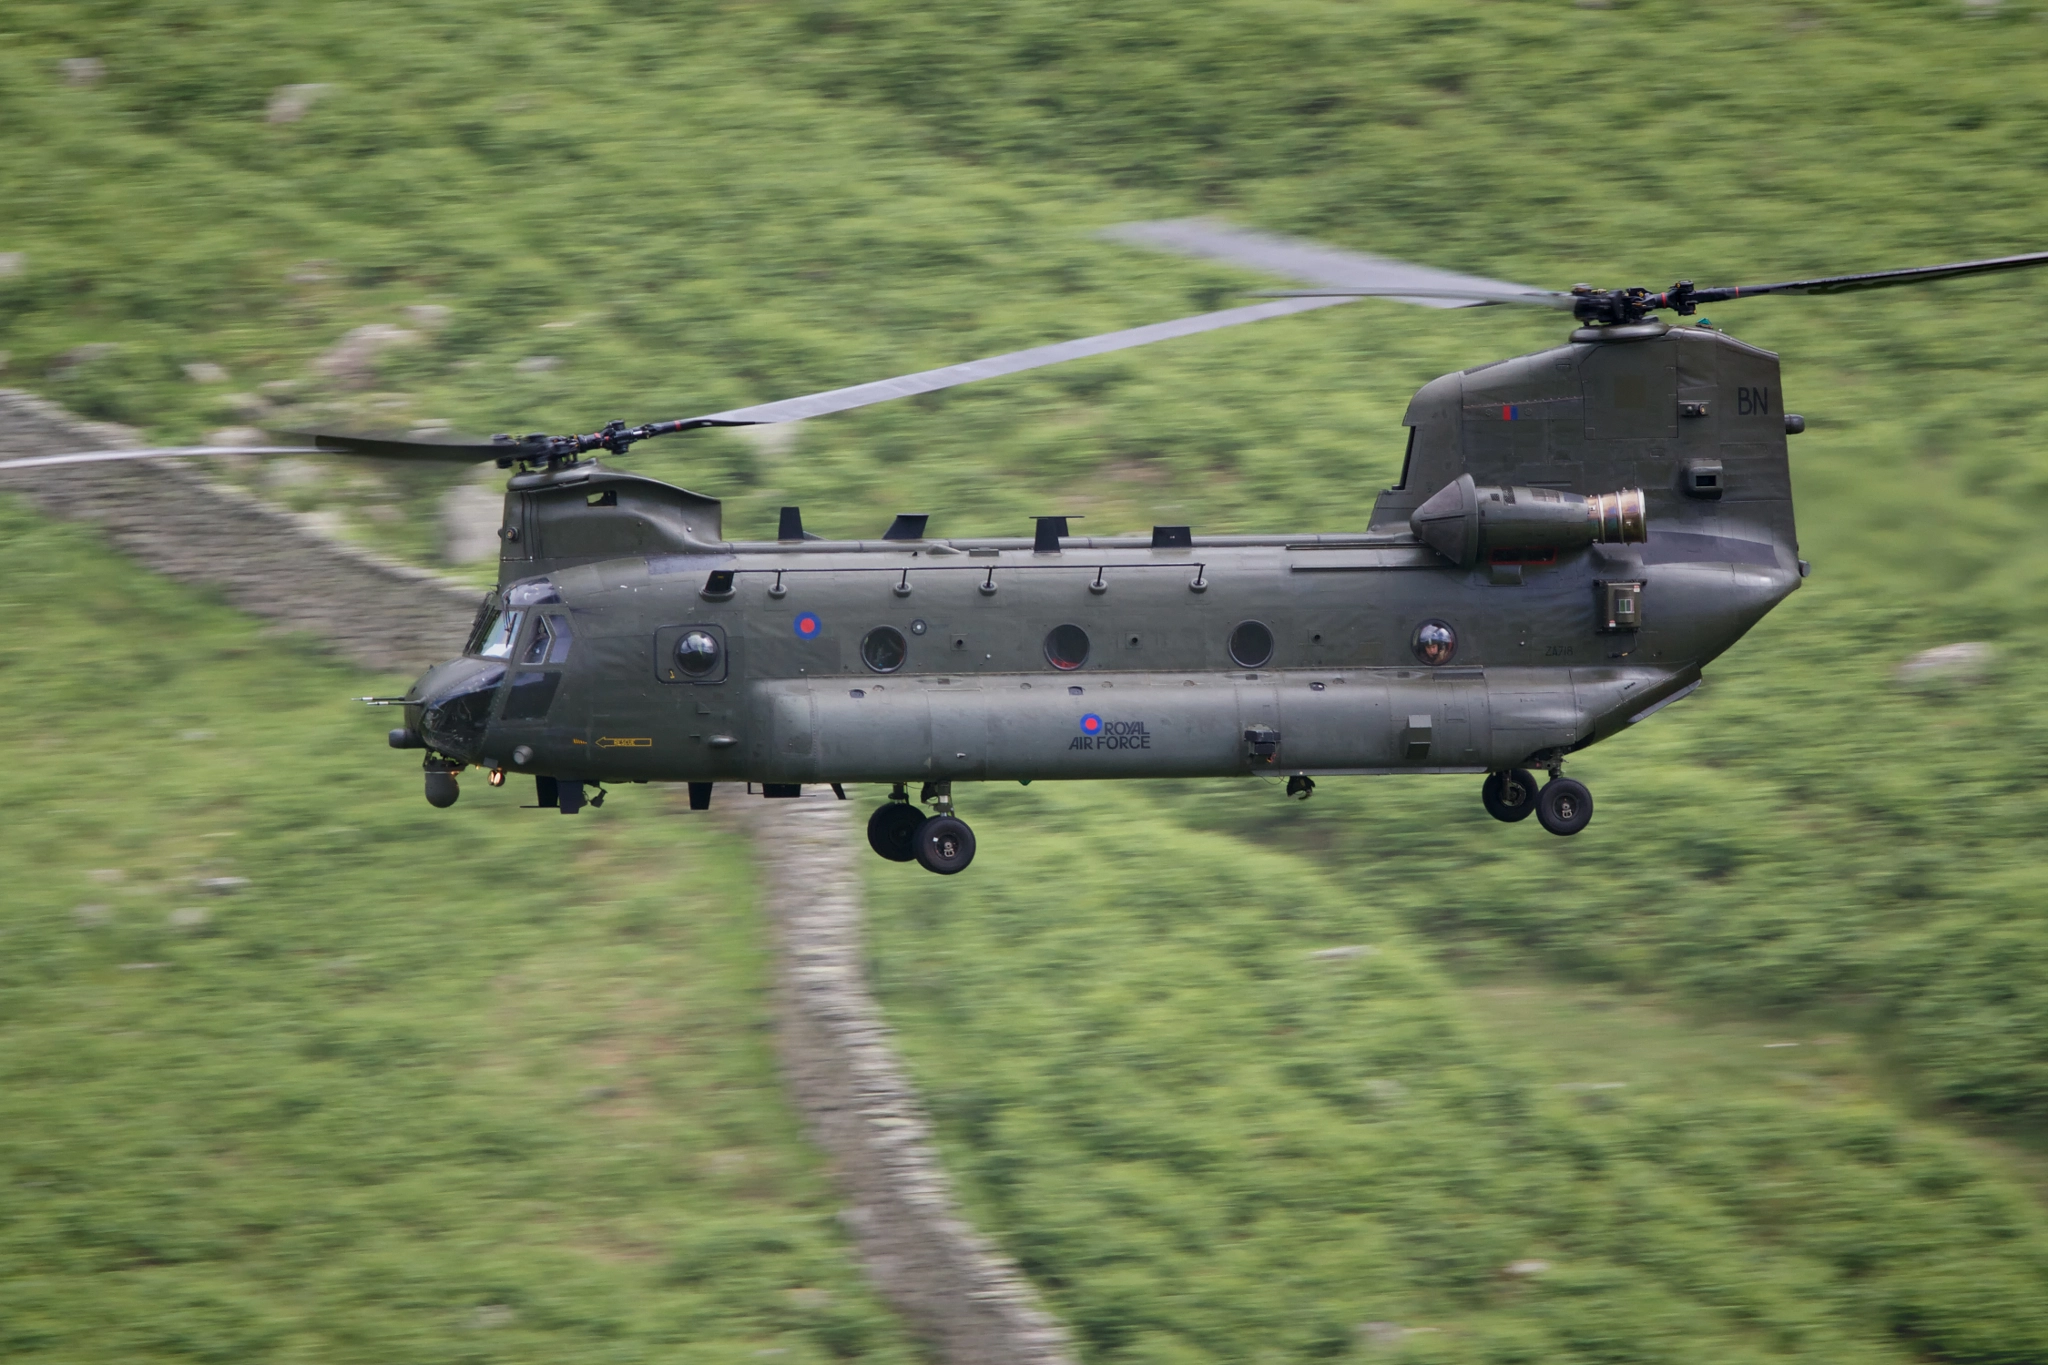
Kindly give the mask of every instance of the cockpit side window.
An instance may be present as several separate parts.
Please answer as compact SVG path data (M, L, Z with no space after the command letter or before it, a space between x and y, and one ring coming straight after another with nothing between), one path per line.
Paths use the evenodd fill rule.
M485 633L477 652L481 657L490 658L509 659L526 612L516 610L503 613Z
M521 656L521 662L527 664L536 664L544 662L548 658L551 641L550 618L543 616L537 618L532 636Z
M1398 491L1406 490L1412 465L1418 429L1414 427L1409 427L1402 468L1398 482L1393 486L1393 490Z
M566 661L573 638L569 617L565 615L549 615L546 619L551 633L551 643L545 662L557 665Z

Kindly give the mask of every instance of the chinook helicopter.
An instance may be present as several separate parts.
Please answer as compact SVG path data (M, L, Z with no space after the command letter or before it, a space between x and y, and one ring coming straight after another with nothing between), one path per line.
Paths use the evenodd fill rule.
M422 751L427 801L453 805L464 769L532 777L539 805L567 815L604 802L606 783L687 782L691 810L706 810L721 783L773 798L799 796L803 784L885 784L891 792L867 824L879 855L953 875L973 861L976 838L955 810L955 782L1275 775L1302 799L1330 774L1475 774L1487 813L1569 837L1592 819L1592 793L1562 771L1569 755L1625 731L1699 688L1703 670L1801 583L1786 443L1805 423L1785 410L1778 357L1692 318L1700 305L1770 294L1828 294L2048 264L2048 253L1741 287L1555 291L1446 272L1195 219L1123 225L1104 235L1126 244L1229 263L1309 286L1245 306L748 408L581 435L421 441L317 432L259 449L160 448L32 457L0 468L193 455L323 453L494 464L509 470L499 576L458 656L427 670L402 697L362 699L404 708L390 745ZM1441 376L1413 395L1399 480L1381 493L1362 532L1211 535L1160 524L1146 537L1077 537L1064 517L1039 517L1032 537L933 537L925 514L901 515L875 540L820 540L785 506L774 541L726 540L719 500L609 466L641 440L695 429L797 421L1057 363L1371 297L1442 308L1516 304L1570 313L1576 325L1560 347Z

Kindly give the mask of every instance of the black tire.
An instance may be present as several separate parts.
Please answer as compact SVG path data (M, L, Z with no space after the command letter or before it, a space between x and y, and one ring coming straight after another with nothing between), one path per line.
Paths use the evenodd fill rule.
M879 807L872 813L867 825L867 838L874 852L885 859L900 863L913 861L916 857L918 831L926 818L925 813L907 802L891 801Z
M1535 803L1537 816L1544 828L1554 835L1569 836L1578 833L1589 824L1593 813L1593 802L1589 789L1583 784L1570 778L1558 777L1547 783L1541 790Z
M1532 774L1521 768L1489 774L1482 787L1482 800L1487 813L1497 820L1508 823L1520 822L1535 812L1538 793L1538 787Z
M951 815L936 815L924 821L917 831L915 856L918 862L928 870L941 875L953 875L965 870L973 860L976 846L972 831L965 822Z

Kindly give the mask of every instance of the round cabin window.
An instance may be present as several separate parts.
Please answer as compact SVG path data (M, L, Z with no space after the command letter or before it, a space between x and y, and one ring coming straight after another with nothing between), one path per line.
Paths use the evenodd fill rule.
M1257 621L1245 621L1235 627L1229 636L1228 651L1233 661L1243 668L1259 668L1269 662L1274 652L1274 637L1267 626Z
M863 636L860 647L861 657L866 666L877 673L891 673L901 668L907 659L907 642L903 634L893 627L884 625L873 628Z
M1423 665L1438 666L1449 663L1455 654L1457 646L1457 637L1452 627L1443 621L1433 619L1422 622L1417 628L1412 643L1414 654Z
M1047 660L1054 668L1066 671L1078 670L1086 663L1090 650L1090 641L1085 631L1073 624L1063 624L1054 628L1045 638L1044 649Z
M713 673L720 664L722 649L719 641L710 633L703 631L689 631L678 640L675 650L678 668L687 676L701 678Z

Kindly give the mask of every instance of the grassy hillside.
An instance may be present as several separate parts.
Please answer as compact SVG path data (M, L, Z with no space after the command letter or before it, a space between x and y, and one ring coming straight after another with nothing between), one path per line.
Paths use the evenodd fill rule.
M1399 877L1356 878L1255 839L1184 826L1177 796L1040 786L992 798L972 895L893 866L869 876L877 976L981 1220L997 1229L1085 1339L1092 1359L1117 1362L1303 1360L1389 1346L1418 1361L2037 1361L2048 1348L2048 1220L2020 1168L1933 1124L1901 1120L1836 1037L1817 1048L1815 1031L1661 1026L1687 1041L1648 1047L1641 1012L1624 1007L1573 1027L1454 988L1384 902Z
M47 526L10 500L0 506L0 600L14 626L0 646L12 807L0 857L0 1354L10 1361L594 1361L646 1359L912 1360L891 1317L872 1302L836 1223L836 1203L785 1105L769 1053L764 931L752 912L745 844L650 801L608 803L603 822L512 810L521 797L473 784L454 811L429 812L405 756L376 749L377 716L346 699L376 685L111 556L77 528Z
M264 399L279 424L321 413L391 425L435 417L473 430L586 427L601 418L705 411L1213 305L1253 280L1113 249L1088 234L1119 218L1200 208L1533 281L1747 279L2036 247L2048 103L2029 79L2048 40L2037 6L1691 5L1211 6L1158 26L1145 6L1018 5L971 16L852 3L773 11L570 6L543 18L353 5L285 22L262 8L194 7L175 22L63 4L17 10L0 95L18 137L0 160L22 272L0 282L0 347L56 397L185 438ZM1584 764L1604 803L1596 835L1568 849L1481 826L1460 783L1370 790L1271 819L1363 866L1421 857L1432 888L1412 912L1481 962L1495 946L1606 975L1690 980L1714 996L1774 1007L1861 1000L1942 1100L2035 1122L2048 1110L2048 948L2033 914L2045 549L2032 527L2048 503L2048 390L2032 315L2048 282L2020 278L1859 297L1730 304L1720 322L1787 353L1787 399L1814 422L1795 453L1804 549L1818 575L1717 671L1708 693ZM1358 525L1398 456L1398 410L1421 378L1555 340L1550 319L1366 304L810 424L780 453L726 435L642 450L638 466L729 496L729 527L756 535L786 499L826 531L869 531L894 510L934 510L939 531L1016 529L1054 498L1106 529L1184 518L1203 528ZM433 479L350 469L280 494L356 508L358 533L422 552L431 541ZM1900 657L1954 639L1991 640L2004 660L1995 688L1903 697L1887 681ZM348 328L381 321L412 329L355 387L315 366ZM271 91L289 82L331 85L297 123L265 122ZM99 85L62 86L57 59L89 50L107 62ZM221 364L226 382L193 384L180 363ZM421 302L451 310L431 326L400 311Z
M2038 1204L1954 1133L1959 1124L2035 1143L2048 1115L2048 941L2039 889L2048 591L2048 370L2035 320L2048 280L2017 278L1850 298L1734 303L1714 321L1785 354L1803 552L1817 572L1681 706L1572 764L1600 800L1593 828L1569 844L1487 821L1465 779L1329 783L1304 807L1256 784L1118 792L966 793L984 861L956 882L878 882L890 996L977 1202L1107 1357L1324 1353L1359 1319L1445 1327L1402 1348L1514 1358L1654 1359L1695 1338L1725 1355L2016 1360L2041 1353ZM1116 220L1202 211L1536 284L1737 282L2037 249L2048 188L2047 26L2039 3L1400 3L1022 4L922 10L861 0L780 6L209 5L26 4L0 17L0 249L26 258L0 285L5 378L173 439L252 420L533 431L714 410L1217 306L1259 280L1110 247L1091 233ZM894 511L933 511L936 532L1016 531L1055 503L1105 530L1187 519L1203 530L1356 526L1397 465L1406 395L1429 376L1555 342L1553 319L1363 304L809 424L782 450L723 435L640 449L634 465L728 498L728 528L756 535L787 500L825 532L872 532ZM1691 1007L1855 1038L1886 1083L1851 1100L1743 1080L1557 1092L1545 1043L1486 1031L1461 983L1523 979L1531 970L1678 994ZM351 534L428 555L436 478L291 470L272 492L347 512ZM1999 661L1984 682L1908 692L1892 680L1901 658L1957 639L1990 641ZM437 855L410 787L377 783L359 803ZM321 359L367 323L413 333L353 369ZM104 732L132 702L99 689L71 699L67 722ZM1328 973L1300 954L1353 935L1390 949ZM657 801L629 792L580 830L632 829ZM326 84L296 123L265 121L276 88ZM1528 1284L1490 1278L1516 1255L1560 1267ZM226 778L175 778L197 806L229 798ZM98 84L66 85L60 58L102 57ZM61 784L72 769L30 749L30 781Z

